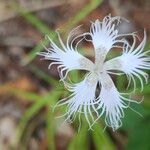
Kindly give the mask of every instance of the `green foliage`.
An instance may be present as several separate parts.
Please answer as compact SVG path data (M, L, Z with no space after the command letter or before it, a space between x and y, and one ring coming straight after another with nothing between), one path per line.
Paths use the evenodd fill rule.
M128 141L129 141L126 149L129 150L133 150L133 148L137 150L149 150L150 148L150 141L149 143L150 137L150 113L149 115L144 117L144 118L139 121L140 122L134 125L134 130L131 130L129 133L129 137Z
M47 113L46 118L46 130L45 130L47 137L48 149L53 150L55 150L55 146L56 148L55 143L55 132L56 132L54 128L55 127L54 116L53 112L52 111L49 107L48 105L47 107L47 111L46 115Z
M150 137L149 130L150 132L150 105L144 106L145 101L147 101L147 99L146 98L144 102L143 103L143 107L141 103L141 105L135 104L131 104L130 107L136 111L135 113L132 109L127 109L125 112L125 116L123 120L123 124L122 129L126 131L128 134L128 143L126 147L127 150L133 150L131 149L142 150L148 150L150 149L150 145L149 141ZM139 114L140 112L140 116Z
M92 0L80 10L79 11L76 15L75 13L75 16L74 16L70 19L66 25L65 29L69 31L70 30L83 19L92 11L98 7L102 2L104 0Z
M100 124L95 124L93 127L92 135L94 144L96 149L97 150L114 150L116 149L114 145L110 139L107 133L106 132L105 130L104 132Z
M88 150L89 144L88 140L89 140L88 134L89 135L88 127L86 122L84 122L81 128L80 130L79 128L79 130L71 141L68 147L68 150L78 150L76 149L81 150Z
M43 96L39 96L39 98L35 100L37 101L31 105L24 114L19 124L18 131L18 137L17 141L20 142L20 140L25 132L25 130L27 126L27 125L32 118L39 112L39 110L45 106L49 107L50 110L50 105L55 104L57 99L58 99L61 93L62 92L57 92L57 89L54 89L54 90L49 93L48 93ZM54 128L52 118L53 118L52 109L50 115L51 118L46 118L48 119L47 122L47 129L48 133L51 133L46 137L48 137L48 141L50 140L51 142L49 146L50 146L52 150L54 149L54 136L53 131L54 133L53 126Z

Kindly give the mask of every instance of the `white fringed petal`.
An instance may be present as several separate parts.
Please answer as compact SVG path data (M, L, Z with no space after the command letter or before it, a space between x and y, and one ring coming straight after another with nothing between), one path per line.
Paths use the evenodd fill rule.
M126 98L122 96L121 95L117 90L112 80L109 75L105 73L106 74L104 74L100 76L101 90L99 97L99 102L100 100L99 107L101 110L100 116L105 115L105 122L107 126L112 127L112 128L114 131L119 128L122 124L121 118L125 117L124 116L124 112L123 109L128 107L126 103L125 104L125 100L129 101L131 101Z
M90 126L94 120L93 112L97 113L98 115L97 109L96 111L95 104L97 103L95 95L96 88L98 80L92 75L87 75L83 81L79 83L72 85L65 83L65 84L70 92L72 92L72 93L69 97L59 101L58 102L55 107L61 106L66 104L68 105L67 108L66 112L67 118L66 120L69 121L71 120L72 121L76 118L77 114L79 115L83 114L85 117L89 125Z
M118 33L118 29L116 28L120 22L120 17L111 17L111 15L109 15L105 17L102 22L97 19L94 23L92 23L90 31L90 35L92 39L92 42L96 51L98 49L101 47L104 47L104 51L105 49L107 52L112 48L116 46L116 48L118 43L123 43L127 44L126 40L122 39L119 39L119 37L123 37L125 35Z
M61 78L65 78L68 72L75 69L80 70L86 70L90 71L93 67L93 65L94 65L92 61L80 54L77 50L77 46L79 43L83 38L77 43L75 48L73 48L73 43L77 38L83 36L81 35L70 40L72 35L69 35L67 41L66 45L64 45L63 41L61 39L59 34L58 34L60 45L61 43L61 48L60 48L47 36L48 40L49 39L51 47L49 48L45 48L47 51L39 53L39 55L44 56L45 59L53 61L54 62L50 63L49 68L54 64L57 64L58 66L58 70ZM66 72L64 75L64 71L66 71Z
M147 55L150 51L149 51L144 52L143 50L145 45L146 39L146 35L144 31L144 37L142 42L135 48L136 38L137 37L134 37L134 41L132 46L130 48L128 47L124 47L124 51L122 55L106 62L104 65L105 70L117 70L122 71L126 74L129 79L129 82L132 79L134 83L134 86L136 84L135 81L134 76L138 78L140 80L142 88L143 90L143 81L142 76L146 81L147 83L148 74L143 71L143 69L150 69L150 57Z

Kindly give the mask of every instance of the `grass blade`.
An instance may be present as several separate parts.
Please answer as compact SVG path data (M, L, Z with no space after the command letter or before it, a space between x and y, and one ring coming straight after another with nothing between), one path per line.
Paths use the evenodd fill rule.
M101 124L95 124L93 127L94 131L92 131L93 142L95 143L96 150L114 150L116 149L106 133L107 132L104 132L101 126L99 125Z

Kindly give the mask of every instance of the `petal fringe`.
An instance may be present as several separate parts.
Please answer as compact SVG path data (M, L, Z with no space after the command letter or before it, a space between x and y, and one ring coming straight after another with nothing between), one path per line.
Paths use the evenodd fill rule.
M150 69L150 56L147 55L150 51L145 51L143 50L146 42L146 34L144 30L144 37L141 43L136 47L135 48L137 37L135 36L133 37L134 41L131 47L125 46L124 49L123 54L120 56L110 60L105 63L104 66L105 70L116 70L123 71L127 76L129 80L129 82L133 81L134 85L134 89L136 89L136 86L135 77L138 78L141 84L141 90L143 90L144 80L147 84L148 80L148 74L145 72L144 71L145 69L148 70Z
M77 46L81 41L84 38L83 35L75 36L71 41L71 39L74 34L76 30L77 29L73 29L73 31L71 31L68 37L66 45L63 42L58 32L57 32L60 44L61 44L61 48L56 45L47 35L47 37L50 42L51 47L50 48L46 48L45 46L46 51L44 52L40 52L39 55L44 56L44 57L46 60L50 60L52 61L49 66L49 69L52 65L57 64L58 66L58 71L60 75L61 79L64 79L69 71L77 69L78 70L85 70L89 71L92 70L93 66L94 65L92 61L80 54L77 50ZM73 48L74 41L79 38L81 38L77 43L75 46L75 48Z
M57 107L68 104L67 105L67 107L66 111L65 116L67 116L66 121L70 121L71 119L71 123L76 117L78 113L79 117L82 113L84 115L89 125L90 126L95 119L94 120L94 116L93 112L98 113L96 106L97 102L98 104L95 94L96 88L98 80L92 74L88 74L82 82L78 83L73 85L65 83L65 84L70 92L72 92L72 94L68 97L62 100L58 101L58 103L54 106Z

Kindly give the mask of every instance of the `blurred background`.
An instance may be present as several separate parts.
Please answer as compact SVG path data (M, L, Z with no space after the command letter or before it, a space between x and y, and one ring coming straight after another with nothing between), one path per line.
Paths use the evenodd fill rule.
M147 32L147 44L144 50L150 50L150 44L149 36L150 32L150 0L62 0L0 0L0 150L150 150L150 88L149 83L145 86L143 92L140 92L137 86L137 91L131 95L136 99L141 99L144 95L144 101L139 105L131 104L134 109L140 113L143 117L129 109L125 110L125 116L122 120L124 125L114 133L109 127L104 132L104 118L93 126L94 131L89 131L87 123L82 118L82 126L78 132L79 121L75 120L74 124L63 123L64 118L56 119L56 116L64 114L65 108L60 108L53 112L51 108L58 100L70 94L65 89L59 79L56 67L55 65L48 71L48 66L50 62L42 60L36 53L43 50L42 41L46 46L49 42L44 39L47 33L56 43L58 42L55 30L59 28L64 42L71 29L81 24L84 24L80 32L88 31L90 26L90 21L97 19L101 19L110 13L114 16L118 15L127 18L130 22L121 24L119 28L124 32L129 32L138 31L139 38L139 42L142 40L144 27ZM86 56L93 58L92 48L90 44L82 43L81 50ZM113 77L119 90L126 92L126 79ZM79 81L81 77L81 72L73 72L71 75L73 81Z

